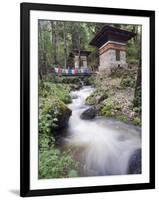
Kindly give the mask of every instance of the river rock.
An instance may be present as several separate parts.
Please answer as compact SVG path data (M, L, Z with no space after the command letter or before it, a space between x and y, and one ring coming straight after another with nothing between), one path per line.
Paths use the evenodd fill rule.
M81 84L79 83L75 84L71 84L69 85L72 91L79 90L81 88Z
M72 113L72 109L71 111L62 101L58 100L57 100L55 101L54 102L54 106L56 105L57 112L56 116L57 120L55 123L56 123L56 127L54 127L54 129L59 130L59 129L67 127L69 119ZM54 114L54 111L53 112Z
M137 149L132 155L130 158L129 162L128 171L129 174L140 174L141 172L141 149Z
M97 113L97 109L96 111L95 107L92 107L88 109L83 112L80 116L81 119L87 120L95 118L95 117Z
M77 99L78 97L78 95L76 94L71 94L71 98L73 99Z
M96 103L98 104L102 101L108 98L108 95L106 94L100 94L102 95L98 95L94 98L96 99Z

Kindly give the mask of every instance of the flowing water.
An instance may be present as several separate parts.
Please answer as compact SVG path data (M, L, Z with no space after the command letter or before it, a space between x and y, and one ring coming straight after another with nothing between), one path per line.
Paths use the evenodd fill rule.
M69 106L72 111L72 116L70 117L69 124L66 137L64 139L65 146L73 149L74 154L75 158L79 161L80 165L80 176L89 176L112 175L127 174L128 163L132 154L133 154L135 150L141 148L140 128L139 130L134 126L123 123L116 120L98 117L92 120L83 120L79 117L83 111L89 108L84 102L87 96L89 96L94 89L89 86L85 86L78 91L71 92L73 98L72 102Z

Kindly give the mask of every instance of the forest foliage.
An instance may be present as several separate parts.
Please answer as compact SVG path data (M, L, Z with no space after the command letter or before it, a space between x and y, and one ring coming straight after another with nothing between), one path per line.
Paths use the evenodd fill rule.
M62 117L66 114L69 116L71 112L67 106L68 103L71 103L70 90L73 88L78 90L80 86L80 82L75 76L70 79L63 77L59 79L49 72L52 67L60 65L64 68L68 66L74 67L74 64L70 54L72 50L87 50L91 52L88 58L88 67L99 65L98 49L88 44L95 35L103 26L108 25L135 32L136 36L129 41L127 47L127 61L130 63L138 63L138 75L136 84L131 77L124 77L121 83L121 87L136 87L135 93L134 104L135 108L141 108L141 51L140 47L141 39L141 27L137 25L107 24L102 23L82 22L53 21L39 20L38 22L38 33L39 77L39 178L59 178L74 177L78 176L78 162L73 159L72 154L69 150L61 151L56 144L56 132L60 125L59 123ZM111 102L102 108L102 114L106 116L110 116L114 115L114 111L120 112L121 109L119 105L114 108L112 102ZM101 91L100 93L87 99L87 104L97 104L97 103L95 97L100 95ZM108 96L108 91L102 92L102 96L100 100L107 99L110 94ZM137 116L133 124L139 125L140 123L139 119ZM52 82L48 81L50 75L53 77ZM119 116L124 121L126 116ZM90 82L90 79L84 82Z
M69 93L70 89L68 85L65 86L60 84L54 84L49 82L45 82L41 81L39 84L39 178L47 179L50 178L60 178L73 177L78 175L77 172L78 163L73 159L69 150L65 151L61 151L56 145L55 136L56 138L56 132L59 127L59 118L61 118L61 114L63 116L68 112L70 112L65 103L69 103L71 100Z
M127 47L127 61L138 61L139 59L140 44L141 26L137 25L112 24L102 23L84 22L62 21L53 21L39 20L39 65L40 72L43 71L47 72L51 66L55 66L59 64L64 68L68 66L74 66L73 62L70 56L71 51L76 49L77 50L87 50L92 53L88 56L88 66L98 66L99 62L98 49L94 47L89 44L91 40L95 35L99 31L106 25L108 25L127 30L136 33L136 36L129 41Z

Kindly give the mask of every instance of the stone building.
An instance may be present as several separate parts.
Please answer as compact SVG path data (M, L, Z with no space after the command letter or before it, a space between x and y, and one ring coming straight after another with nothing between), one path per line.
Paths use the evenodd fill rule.
M128 40L135 36L135 33L124 30L117 28L109 26L104 26L95 36L90 43L90 45L96 46L99 50L99 72L104 72L109 74L111 71L111 69L118 68L118 67L127 68L128 65L126 61L126 45Z
M77 68L86 68L88 67L87 62L88 54L89 56L90 52L85 50L79 50L81 51L77 50L74 50L70 53L70 57L72 57L74 62L74 67Z

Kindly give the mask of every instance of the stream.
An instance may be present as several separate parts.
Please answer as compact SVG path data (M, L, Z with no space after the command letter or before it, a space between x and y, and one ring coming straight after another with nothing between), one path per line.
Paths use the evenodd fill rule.
M94 89L90 86L83 86L80 90L71 92L72 102L68 107L72 110L72 114L69 120L68 127L66 131L66 135L63 139L63 142L66 148L71 148L73 152L75 159L80 162L79 171L80 176L94 176L113 175L128 174L128 167L130 159L132 155L136 150L141 148L141 129L135 126L124 123L113 119L102 117L97 117L91 120L82 120L80 117L81 113L90 107L90 106L85 105L85 99L92 93Z

